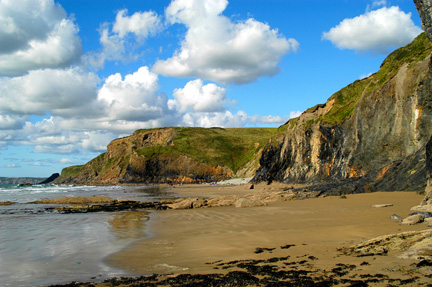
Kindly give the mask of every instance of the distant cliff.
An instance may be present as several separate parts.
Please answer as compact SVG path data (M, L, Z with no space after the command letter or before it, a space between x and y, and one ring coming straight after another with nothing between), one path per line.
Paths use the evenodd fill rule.
M61 175L54 183L91 184L148 183L174 183L207 182L228 179L234 176L253 176L258 166L258 155L269 138L277 134L278 129L272 128L243 128L233 129L211 128L187 128L174 127L135 131L131 136L114 140L108 146L106 152L82 166L74 166L66 168L62 171Z
M380 70L367 78L356 81L331 96L327 102L309 109L299 117L288 121L282 128L284 132L273 138L264 148L257 173L253 181L276 181L304 183L328 184L328 191L332 193L359 192L378 190L423 190L426 183L425 160L425 146L432 133L432 84L431 61L432 44L423 32L410 44L391 53L382 64Z
M44 180L44 178L32 177L0 177L0 184L16 184L16 185L20 184L24 184L28 183L32 184L36 184Z

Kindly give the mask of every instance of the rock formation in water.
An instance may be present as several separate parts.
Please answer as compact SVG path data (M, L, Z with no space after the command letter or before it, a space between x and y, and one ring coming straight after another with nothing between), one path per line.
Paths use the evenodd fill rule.
M376 190L423 190L426 184L425 147L432 133L432 98L431 43L423 32L410 44L391 53L382 64L380 70L367 78L356 81L336 93L325 103L306 110L300 117L288 121L283 127L285 132L275 137L265 146L254 181L274 181L301 183L320 183L318 188L323 189L323 182L328 185L324 188L331 194L338 194L350 192L366 192Z

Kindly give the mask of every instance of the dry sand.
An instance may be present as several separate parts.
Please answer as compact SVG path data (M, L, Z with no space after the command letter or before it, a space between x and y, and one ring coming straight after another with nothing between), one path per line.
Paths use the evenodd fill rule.
M235 260L260 259L289 256L291 261L298 261L302 258L308 259L308 267L328 270L335 267L337 263L352 264L357 266L356 272L366 274L384 273L390 276L407 277L414 276L410 267L415 261L397 259L397 253L390 253L386 256L356 257L342 255L337 249L367 240L378 236L406 231L427 229L427 225L402 226L397 220L389 219L393 213L405 218L409 213L412 206L419 204L423 197L413 192L377 192L372 193L349 195L345 198L337 197L330 197L272 203L267 206L246 208L226 207L219 207L179 210L154 211L151 216L150 229L154 237L134 243L123 250L106 259L109 264L129 270L136 274L175 274L188 273L197 274L222 273L227 271L218 268L218 264ZM199 196L206 197L235 194L240 196L259 190L281 190L283 186L275 184L270 186L264 185L256 185L254 190L249 189L250 185L236 186L187 186L174 188L173 192L178 192L180 196L194 197ZM377 204L392 204L393 206L378 208L370 207ZM258 248L264 248L260 254L254 253ZM291 248L280 248L284 246Z

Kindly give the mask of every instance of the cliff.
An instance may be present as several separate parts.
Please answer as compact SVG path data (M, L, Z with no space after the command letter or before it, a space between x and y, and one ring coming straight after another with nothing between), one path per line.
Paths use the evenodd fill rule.
M431 60L432 46L424 32L410 44L391 53L383 62L378 72L364 79L356 81L332 95L326 102L306 110L300 117L292 119L278 129L250 128L237 129L205 128L163 128L137 131L130 136L112 141L108 146L107 151L83 166L75 166L64 169L54 183L96 184L183 182L205 182L222 180L234 177L253 177L253 182L272 181L315 184L308 189L333 194L338 194L379 190L424 190L426 184L425 147L432 133L432 83Z
M430 40L431 42L432 40L432 0L414 0L415 5L421 19L422 25L422 27L425 32Z
M410 44L391 53L382 64L378 72L364 79L356 81L331 96L325 104L318 105L305 111L300 117L291 120L281 127L285 131L271 139L265 147L260 160L260 166L253 181L277 181L299 183L317 183L317 189L323 190L324 182L326 192L333 194L379 190L424 190L426 182L425 161L425 146L432 132L432 104L431 43L423 32Z
M258 165L258 159L256 158L269 138L277 134L278 129L272 128L245 128L233 129L211 128L189 128L171 127L136 131L131 136L114 140L108 146L106 152L82 166L74 166L65 168L55 182L61 184L99 184L140 183L174 183L207 182L228 179L234 176L243 176L250 177L254 175Z
M36 184L42 181L45 178L33 177L0 177L0 184L25 184L27 183L32 184Z

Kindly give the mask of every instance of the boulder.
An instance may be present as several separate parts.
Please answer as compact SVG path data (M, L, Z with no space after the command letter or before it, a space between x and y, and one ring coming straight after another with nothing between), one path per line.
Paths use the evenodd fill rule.
M258 199L248 198L241 198L237 200L234 205L238 208L253 207L262 206L266 205L266 203Z
M424 221L425 217L423 214L413 214L404 219L401 223L405 225L414 225L420 223Z
M345 254L360 257L366 256L385 255L390 252L400 252L399 258L408 259L421 259L425 257L429 251L429 257L430 257L432 229L427 229L429 230L402 232L402 233L386 235L377 237L341 250Z
M216 207L229 206L234 205L234 204L238 199L238 197L233 195L228 195L226 196L221 196L213 197L207 200L207 206L212 207Z
M171 209L187 209L198 208L203 206L205 202L204 199L200 198L186 198L184 199L182 198L175 201L175 202L171 204L167 204L167 207Z

